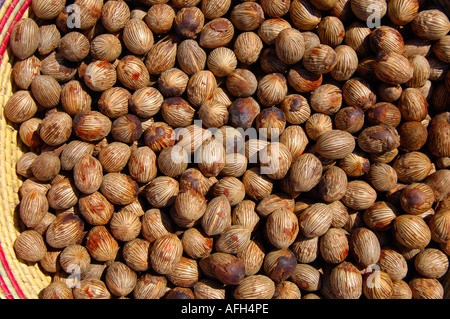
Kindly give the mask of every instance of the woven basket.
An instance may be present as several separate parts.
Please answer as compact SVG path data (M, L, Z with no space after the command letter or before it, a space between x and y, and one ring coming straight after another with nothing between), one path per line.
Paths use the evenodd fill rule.
M24 229L20 229L16 207L19 203L18 190L22 182L15 173L15 162L26 149L18 136L18 126L8 121L5 117L3 110L5 104L15 90L11 76L11 71L14 64L14 57L7 45L12 27L23 17L28 17L31 13L29 6L32 0L5 0L0 10L0 43L0 107L1 111L0 116L0 232L0 299L38 299L41 290L49 284L51 278L42 272L38 264L28 264L18 260L13 249L13 243L16 237Z
M31 264L17 260L13 247L14 240L22 230L20 225L17 210L19 202L18 191L22 183L21 179L16 175L15 164L18 158L26 151L26 147L22 144L18 135L18 125L7 121L3 111L0 114L0 299L37 299L51 280L50 276L42 271L37 263ZM5 104L14 91L14 86L11 76L11 71L14 64L14 57L8 46L10 32L17 21L24 17L32 17L32 12L29 6L32 0L0 0L0 109L2 111ZM435 0L434 2L440 4L450 17L450 0ZM443 282L446 292L445 298L450 298L450 273Z

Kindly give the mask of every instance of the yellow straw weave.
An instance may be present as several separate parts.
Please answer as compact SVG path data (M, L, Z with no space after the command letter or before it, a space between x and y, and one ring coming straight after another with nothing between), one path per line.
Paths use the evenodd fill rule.
M10 49L7 49L0 64L0 110L0 154L0 246L4 256L0 265L0 277L3 281L0 287L0 298L20 298L37 299L43 288L48 285L51 279L49 275L43 273L37 264L26 263L17 259L13 247L14 240L23 229L20 229L17 211L17 206L19 202L18 191L22 183L21 179L16 175L15 164L18 158L26 151L18 136L18 126L8 121L5 117L3 110L5 104L15 90L11 76L11 71L14 64L14 57ZM0 43L2 42L12 22L25 1L18 2L1 33ZM0 17L4 16L7 9L11 4L11 0L4 3L0 11ZM28 17L30 13L28 8L22 17Z
M18 126L8 121L1 111L0 116L0 254L0 298L4 299L8 298L15 299L22 298L37 299L45 287L50 283L51 277L41 271L38 264L25 263L17 259L13 247L14 240L21 231L16 207L19 203L18 191L22 183L21 179L16 175L15 168L16 161L26 150L23 146L18 135ZM14 56L8 48L5 53L0 65L0 111L3 110L5 104L15 90L11 76L11 71L14 64ZM2 43L11 24L26 0L22 0L17 3L8 21L0 34L0 43ZM450 16L450 0L434 0L443 7ZM450 272L443 283L446 291L446 298L450 298ZM0 18L4 16L13 0L6 0L0 10ZM29 8L22 17L28 17L32 13Z

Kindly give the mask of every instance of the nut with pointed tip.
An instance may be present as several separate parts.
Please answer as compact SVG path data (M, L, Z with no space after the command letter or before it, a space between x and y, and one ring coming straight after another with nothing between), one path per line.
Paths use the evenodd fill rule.
M245 197L246 191L245 187L245 183L239 179L235 177L229 176L225 176L220 179L214 186L213 191L214 196L225 195L229 202L232 207L240 203Z
M189 76L183 71L177 68L171 68L161 73L160 77L158 79L158 88L160 93L166 97L181 96L185 91L189 80Z
M137 198L138 194L138 184L128 175L121 173L108 173L103 176L102 183L100 187L101 192L111 203L119 205L124 205L128 204L132 202Z
M227 227L231 226L231 206L229 201L225 195L219 195L210 200L207 204L206 209L201 219L201 224L202 228L206 235L211 236L218 235L223 233Z
M157 273L162 274L167 274L171 272L176 266L182 257L183 249L181 241L176 235L171 233L160 237L153 243L152 249L150 254L150 258L152 267Z
M122 297L127 295L132 292L136 284L137 280L137 275L135 271L134 271L124 263L119 261L116 261L107 266L105 276L105 283L109 291L113 294L117 296Z
M49 225L45 234L45 240L47 244L54 248L59 249L64 248L70 245L77 243L83 233L84 227L84 223L82 219L76 215L70 212L64 212L57 215L55 220Z
M175 179L171 177L167 176L158 176L150 182L146 188L145 195L148 201L153 207L160 208L171 206L174 202L177 195L179 191L179 182Z
M31 118L37 113L38 107L34 99L29 91L25 90L18 90L8 99L4 107L4 111L6 118L12 122L17 123L22 123Z
M102 182L103 176L103 170L102 165L99 160L91 155L86 154L76 163L73 169L73 177L74 183L78 190L84 194L91 194L95 192L99 189Z
M79 282L79 286L73 288L73 294L75 299L111 299L111 294L108 289L106 285L103 280L97 279L84 279Z
M114 212L114 206L108 201L106 197L99 192L95 192L87 195L83 195L79 198L78 205L80 213L87 222L91 225L97 226L100 225L105 225L108 223Z
M141 88L149 86L150 78L149 72L147 69L143 61L134 55L127 55L122 58L119 61L116 68L117 72L117 79L127 88L131 90L137 90Z
M250 2L243 2L236 5L231 9L230 18L231 21L236 28L241 31L252 31L258 29L264 21L264 11L260 4L256 2L248 1Z

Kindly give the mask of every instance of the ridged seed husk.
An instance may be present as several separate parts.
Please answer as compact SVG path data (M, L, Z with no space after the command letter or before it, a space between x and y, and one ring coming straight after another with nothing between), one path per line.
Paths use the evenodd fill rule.
M265 255L265 250L263 245L260 241L251 240L247 247L240 252L237 256L239 260L243 262L245 268L244 272L246 276L257 274L263 266Z
M336 46L335 50L337 57L337 61L335 66L330 73L335 80L342 81L348 80L356 72L358 65L358 57L356 52L351 46L344 44Z
M421 249L427 246L431 239L431 232L429 227L421 217L415 215L405 214L399 216L395 218L392 225L395 238L399 243L407 248L412 249Z
M381 250L380 256L379 263L381 270L388 274L392 281L396 281L404 279L408 272L408 265L406 260L404 256L395 249L385 248Z
M271 244L278 249L287 248L294 242L299 232L299 221L296 215L291 211L284 208L281 208L276 210L268 216L265 225L265 232L268 239Z
M295 204L295 200L285 194L281 193L276 193L268 196L262 199L257 205L254 202L252 206L256 206L256 211L260 216L264 217L268 217L270 214L279 209L286 209L293 212ZM247 200L247 204L251 204Z
M151 30L143 20L134 18L128 20L125 24L122 31L122 37L124 45L133 53L137 55L142 55L148 52L153 45L154 41L153 33ZM119 12L116 8L115 13L117 17L114 18L118 20Z
M345 28L343 23L338 17L332 16L326 16L328 17L323 17L318 25L317 32L320 39L323 44L328 45L334 48L341 44L343 42L345 35Z
M102 93L98 102L99 110L104 114L111 118L117 118L124 115L128 113L128 101L131 95L131 94L127 89L120 87L114 87Z
M302 0L293 0L290 7L289 14L293 24L302 31L308 31L314 29L318 25L321 20L322 14L320 10L308 1Z
M37 24L33 19L29 18L25 18L20 20L16 23L11 31L11 40L10 44L12 51L19 59L23 60L31 56L35 52L39 45L41 41L41 37L39 28Z
M266 275L272 279L275 283L279 283L286 280L294 273L297 262L295 254L288 248L284 248L280 249L274 249L268 253L264 260L263 268Z
M131 155L131 148L126 144L122 142L114 141L102 148L99 152L97 158L100 162L102 166L105 173L119 173L124 169L128 162Z
M363 213L363 219L366 225L372 230L384 230L389 229L392 225L393 220L396 218L399 213L396 207L392 203L381 201L376 202Z
M273 180L265 175L261 173L261 169L256 167L247 170L244 174L242 178L242 182L245 189L245 193L249 196L254 199L259 200L271 194L273 189Z
M409 281L409 286L411 290L413 299L443 299L444 295L444 289L441 282L434 278L415 277Z
M394 149L400 146L400 138L396 128L383 124L368 127L362 130L357 139L357 143L360 148L364 151L368 153L383 153Z
M19 211L20 220L28 227L32 228L38 225L42 220L49 209L49 204L47 198L44 193L40 192L37 190L33 190L22 197L20 202Z
M356 143L354 137L349 133L345 131L339 130L331 130L320 135L317 140L316 147L317 152L322 156L328 159L336 160L341 159L350 154L354 150Z
M109 202L107 198L98 191L91 194L86 195L82 195L79 199L78 203L78 207L83 218L90 224L95 226L98 225L105 225L108 223L114 212L114 208L113 204Z
M164 276L154 275L149 273L145 273L137 279L135 287L133 291L133 297L137 299L159 299L165 294L167 286L167 280Z
M340 263L346 259L349 253L349 241L348 239L349 233L342 228L329 228L325 234L321 236L320 241L319 247L321 256L326 262L334 264Z
M13 70L12 68L11 74L13 78L15 84L21 89L27 90L30 86L35 76L40 75L41 61L35 56L33 55L28 58L24 60L20 60L14 63Z
M434 248L426 248L416 255L414 261L414 265L417 271L423 276L430 278L434 278L438 279L442 277L447 272L449 265L448 258L444 252L438 249Z
M102 182L103 176L103 169L101 164L98 159L97 159L91 155L86 154L76 163L73 169L74 179L75 186L84 194L92 194L100 188Z
M233 254L237 254L247 247L250 241L250 237L251 233L250 229L240 225L231 225L226 228L218 237L215 243L215 247L216 251L221 252Z
M240 225L249 228L253 232L259 225L260 219L259 215L255 212L256 203L251 200L244 200L237 204L232 211L232 225Z
M118 211L113 214L110 220L109 224L109 228L113 236L118 240L124 242L128 242L138 237L141 231L142 225L140 218L134 212L126 211Z
M160 210L156 208L151 208L145 212L141 219L141 223L142 227L141 232L146 241L152 244L155 240L164 235L166 235L172 232L174 228L173 221L169 217L166 212Z
M275 285L273 281L269 277L262 275L253 275L247 277L243 279L239 285L235 289L233 295L236 299L271 299L275 291Z
M330 281L331 289L336 298L341 299L358 299L362 294L363 279L358 269L351 262L344 261L332 269L330 276Z
M195 190L191 189L181 190L177 196L174 203L174 209L172 216L174 218L174 222L181 227L186 227L190 226L201 218L204 214L207 208L207 202L204 196L200 193Z
M73 292L72 294L72 289L65 283L56 281L58 282L53 282L51 283L44 289L42 297L44 299L74 299Z
M105 283L111 293L117 296L125 296L132 292L136 284L137 280L137 275L135 271L134 271L123 262L115 261L109 265L106 269L105 276Z
M150 182L146 189L145 194L147 199L152 206L159 208L171 206L174 202L177 195L179 191L179 182L175 179L171 177L167 176L158 176Z
M374 204L377 198L377 193L374 188L364 181L360 180L353 180L348 183L347 190L341 201L348 207L357 210L367 209Z
M68 273L84 273L91 262L91 258L87 249L83 246L79 244L73 244L64 248L59 256L60 263L62 268Z
M429 10L423 10L418 13L411 23L412 30L415 34L421 38L428 40L438 40L444 36L449 32L450 28L450 24L449 20L446 15L442 11L435 9L431 9Z
M208 236L203 230L193 227L192 228L186 229L183 233L181 237L181 241L183 246L183 251L190 257L194 259L200 259L209 255L213 248L213 238Z
M116 70L112 64L108 62L104 61L94 61L87 66L83 77L84 81L89 88L94 91L98 92L102 92L114 86L117 80L117 74Z
M322 74L331 72L335 66L337 62L337 55L333 48L324 44L320 44L306 51L303 57L302 62L304 67L308 70L316 74Z
M177 54L177 43L170 37L168 36L163 38L152 46L148 52L145 59L145 65L151 75L159 75L165 71L170 69L174 67L176 62Z
M324 171L318 184L318 191L321 197L325 202L329 203L340 200L344 195L347 189L348 179L345 171L337 166L332 166Z
M304 264L298 263L295 268L294 272L289 279L296 284L297 284L300 289L310 292L319 291L322 285L322 275L317 268L310 264Z
M195 284L193 288L195 296L198 299L225 299L225 290L223 286L215 281L208 278L205 278L200 280Z
M136 182L128 175L121 173L109 173L104 175L100 190L105 197L112 203L122 205L130 204L132 202L137 198L138 194L138 186Z
M17 123L21 123L33 117L38 109L37 105L30 92L26 90L17 91L9 98L4 107L4 111L6 118L12 122Z
M370 84L364 79L359 77L355 77L350 79L345 82L342 88L342 94L344 101L351 106L358 107L365 111L369 109L376 103L377 97L372 90Z
M400 54L393 52L389 52L381 51L377 56L373 64L373 68L376 75L381 81L391 84L403 84L410 80L413 76L413 68L411 62L407 58Z
M79 286L73 288L74 299L111 299L111 294L108 289L106 285L103 280L97 279L84 279L79 282Z
M295 64L301 60L305 51L305 46L303 37L300 31L293 28L288 28L281 31L277 36L275 42L275 47L278 58L283 62L287 64Z
M150 82L150 76L148 71L144 63L140 59L133 55L127 55L119 60L116 68L117 72L117 79L126 87L131 90L137 90L144 87L148 86Z
M208 257L211 270L213 275L221 282L227 285L237 285L242 282L245 276L245 267L244 262L234 255L226 253L220 252L215 252Z
M119 57L122 52L122 45L120 41L117 37L112 34L100 34L94 38L91 42L90 53L95 59L111 62L115 61Z
M395 160L392 166L397 173L398 179L401 182L408 183L419 182L424 180L430 173L432 169L432 164L430 160L424 153L417 151L412 152L403 154L398 156Z
M18 235L13 244L13 248L18 257L26 261L31 262L37 262L44 258L46 254L47 250L46 243L42 235L34 230L25 230Z
M321 203L316 203L311 205L300 213L299 218L298 216L300 232L305 236L309 238L324 235L330 227L332 222L332 213L330 208L327 204Z
M147 146L143 146L138 148L132 152L127 165L132 178L139 183L148 183L156 177L157 173L157 157L155 153Z
M363 293L366 298L371 299L390 299L394 291L393 287L393 283L389 275L385 272L378 270L372 272L364 275L363 282Z
M292 163L290 171L290 181L294 190L300 192L305 192L309 191L318 184L320 179L322 175L322 164L318 158L314 154L305 153L297 158L296 161Z
M398 25L404 25L412 21L416 16L419 10L419 2L416 0L408 1L410 0L396 0L388 2L387 13L391 21Z
M283 178L287 175L293 161L292 153L284 144L276 142L271 142L258 153L259 157L260 166L263 172L270 178L274 180L279 180Z
M162 274L168 274L175 268L177 264L181 259L183 251L181 240L174 234L167 234L157 239L153 244L151 253L150 258L152 267L157 273Z
M90 95L86 91L80 82L76 80L72 80L62 85L61 95L60 99L63 110L70 115L73 116L78 112L89 111L91 110L92 99Z
M380 253L381 249L379 241L375 233L369 229L364 227L360 227L352 231L350 235L349 241L350 251L352 255L355 259L358 264L364 267L375 264L377 263L380 257Z
M231 207L229 201L225 195L219 195L208 201L206 208L201 220L201 224L204 231L208 236L220 235L225 229L231 225Z
M73 132L81 139L87 142L92 142L101 140L109 134L112 126L112 121L108 117L101 113L97 111L84 111L76 114L73 118Z
M428 148L433 155L440 157L445 157L450 155L450 145L449 141L450 131L450 112L444 112L435 116L431 121L428 131L428 138L427 140Z
M198 280L200 276L199 268L198 266L198 262L194 259L182 256L180 260L171 272L166 275L168 280L173 284L179 287L183 287L187 288L189 287L193 287Z
M56 219L50 224L46 231L45 238L47 244L54 248L63 248L72 244L76 243L80 238L84 229L84 223L82 219L76 215L70 212L60 213L62 214L57 215Z

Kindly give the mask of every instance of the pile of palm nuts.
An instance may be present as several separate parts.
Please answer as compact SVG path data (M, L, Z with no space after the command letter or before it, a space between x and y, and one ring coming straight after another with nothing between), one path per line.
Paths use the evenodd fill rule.
M13 244L18 259L39 266L52 280L42 292L40 298L233 299L443 299L446 295L445 276L449 268L450 240L450 21L442 8L427 0L124 0L32 0L31 17L19 20L10 34L10 48L15 56L12 75L16 89L3 109L26 150L17 162L16 172L23 180L17 212L23 229Z

